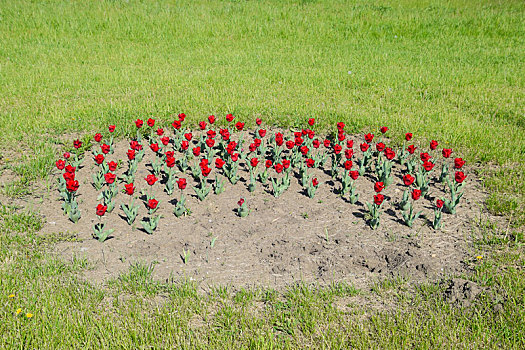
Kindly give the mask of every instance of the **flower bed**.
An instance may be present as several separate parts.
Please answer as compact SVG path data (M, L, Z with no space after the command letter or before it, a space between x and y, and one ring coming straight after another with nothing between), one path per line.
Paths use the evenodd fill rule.
M397 210L407 226L412 227L417 220L422 220L436 230L443 226L443 210L452 215L461 201L466 176L462 170L465 163L461 157L451 158L452 149L438 149L438 142L432 139L428 149L419 149L412 143L413 135L407 132L401 149L386 146L389 127L381 127L378 134L366 133L363 143L353 139L344 132L344 123L337 123L337 132L326 138L319 138L314 131L315 121L312 117L303 130L270 133L262 127L262 119L256 119L257 130L245 131L243 122L235 122L232 114L225 116L231 127L213 128L216 118L212 116L198 124L200 133L184 127L185 114L181 114L171 125L171 131L156 126L156 121L150 117L145 123L139 119L135 120L136 137L130 141L125 160L114 156L114 141L112 136L116 126L110 125L108 138L99 133L94 135L95 144L92 150L93 171L91 184L98 192L99 203L94 209L99 219L93 226L93 236L103 243L113 232L103 216L120 209L128 225L139 224L146 233L153 235L162 217L156 213L161 205L172 205L172 218L164 216L163 220L174 220L192 213L186 202L187 193L192 191L200 201L205 201L209 195L219 195L225 191L227 181L233 186L244 186L249 193L262 186L276 198L280 197L296 179L303 188L303 195L313 199L320 186L331 186L330 190L352 205L363 206L368 210L364 218L373 230L380 226L385 201L389 201L393 210ZM87 161L75 153L65 153L63 159L57 160L56 167L62 171L58 179L58 189L63 202L63 211L74 224L81 220L82 214L77 198L82 189L75 177L76 171ZM363 176L373 180L373 188L376 194L371 198L363 198L355 181ZM385 197L384 190L396 184L396 180L406 186L400 198ZM250 203L241 198L235 211L241 218L250 214ZM433 217L421 217L423 201L433 205ZM173 204L159 202L157 193L161 190L174 198ZM149 173L143 179L136 176L140 167L149 168ZM330 174L330 185L319 180L322 173ZM147 151L153 155L153 160L147 164L143 160ZM243 184L238 183L243 172L249 174ZM76 150L82 147L82 142L76 139L73 143ZM394 176L394 166L400 169L400 176ZM192 177L194 184L190 189L186 186ZM124 169L120 176L115 175L117 168ZM439 157L441 165L440 169L435 169ZM429 193L432 186L434 193Z

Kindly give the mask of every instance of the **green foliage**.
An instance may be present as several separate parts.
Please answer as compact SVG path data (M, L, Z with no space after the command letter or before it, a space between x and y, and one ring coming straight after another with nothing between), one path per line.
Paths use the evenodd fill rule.
M525 148L523 107L525 103L525 67L520 61L525 55L523 19L525 11L524 1L405 1L380 4L368 1L188 1L176 2L136 1L2 1L0 7L0 146L18 152L6 166L20 178L3 188L11 197L27 193L25 185L47 176L57 155L57 137L69 143L81 131L105 130L108 124L118 124L117 134L131 136L135 131L131 122L139 116L155 116L161 125L171 122L179 111L187 113L190 124L211 113L220 116L230 112L249 125L259 115L270 125L298 126L310 116L317 116L316 131L324 130L343 120L351 133L388 124L393 141L401 143L404 132L412 131L416 142L434 139L454 147L455 154L466 155L467 163L507 164L482 173L490 196L486 204L494 213L510 215L510 227L502 232L492 225L481 226L474 248L483 258L473 263L470 278L486 290L468 309L446 304L441 284L429 282L413 288L397 278L376 284L372 293L343 284L320 287L300 284L283 291L269 289L232 291L222 287L220 301L211 294L204 296L193 282L160 282L153 280L151 264L136 265L106 286L96 287L76 275L90 266L82 257L67 263L47 254L43 248L70 236L49 237L35 233L43 226L39 215L12 207L0 206L0 347L5 348L405 348L524 348L525 328L523 234L519 226L524 224ZM34 315L32 319L16 316L17 307Z

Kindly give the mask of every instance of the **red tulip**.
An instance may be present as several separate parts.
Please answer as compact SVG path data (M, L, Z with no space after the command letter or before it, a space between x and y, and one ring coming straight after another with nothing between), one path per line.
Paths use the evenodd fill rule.
M141 145L136 141L132 140L131 142L130 140L130 148L135 150L138 151L142 149L142 145Z
M208 115L208 120L210 124L214 124L215 120L216 122L216 117L214 115L210 115L209 117Z
M425 161L422 166L423 166L423 168L427 171L431 171L433 168L435 164L431 162Z
M177 181L178 188L182 190L186 188L187 183L185 178L179 178Z
M111 173L107 173L105 174L104 175L104 176L106 183L111 184L113 184L116 178L116 175Z
M345 126L346 125L342 122L338 122L337 124L337 128L339 132L342 132Z
M214 139L216 137L216 133L215 131L210 129L210 131L209 129L206 133L208 139Z
M445 158L449 158L452 153L452 149L443 149L442 152L442 156Z
M189 148L189 142L185 140L184 139L181 143L181 148L184 152L185 151Z
M319 185L319 182L317 178L313 178L312 180L312 184L315 188L316 187Z
M301 146L300 149L301 154L304 156L306 156L308 154L309 150L307 146Z
M349 174L352 179L355 180L358 178L359 174L360 173L356 170L354 171L349 171Z
M266 160L265 164L266 168L268 168L272 167L272 161L270 160Z
M127 152L127 156L129 160L131 160L135 159L135 150L131 149L130 148Z
M175 165L176 161L174 157L168 156L166 158L166 166L169 168L173 168Z
M259 161L257 157L256 159L255 157L250 160L250 164L254 169L257 166Z
M150 199L147 204L148 208L152 209L152 210L156 208L157 208L157 206L159 202L155 199Z
M389 130L388 127L384 126L380 128L381 133L384 134Z
M143 121L141 119L137 119L135 122L135 124L137 128L141 128L143 125Z
M380 206L382 203L384 199L384 196L381 194L376 194L378 195L374 195L374 203L378 206Z
M351 160L347 160L346 162L345 160L344 167L347 170L351 170L353 164Z
M221 170L225 163L225 161L220 158L217 158L215 162L216 169L217 168Z
M82 142L81 141L77 139L76 141L75 139L73 143L74 147L74 148L78 149L82 146Z
M406 133L405 136L406 141L410 141L412 139L413 135L412 133Z
M342 150L342 148L339 144L335 144L333 147L334 151L335 154L339 154Z
M420 198L421 194L421 190L417 189L413 189L412 193L411 195L413 200L418 200Z
M315 163L316 162L312 159L310 158L306 160L307 167L311 168L314 167Z
M67 181L66 184L66 189L70 192L72 193L77 191L79 187L79 182L76 180L70 179L72 180Z
M63 177L67 184L68 181L73 181L75 178L75 173L64 172Z
M385 157L389 160L392 160L395 156L395 152L390 148L386 148L384 151L384 153Z
M56 166L58 170L63 170L65 167L65 161L64 161L60 159L56 161Z
M283 158L282 162L284 169L288 169L289 168L291 163L290 160L284 159Z
M102 135L100 133L96 133L94 136L94 140L97 142L100 142L102 139Z
M274 165L274 168L277 173L281 173L283 169L283 165L278 163Z
M206 126L206 122L202 121L200 123L199 121L199 125L198 123L200 129L203 130L205 130Z
M376 144L376 148L378 152L382 152L385 148L386 147L384 143L380 142L381 143Z
M360 143L360 148L362 152L366 152L368 150L369 146L367 143L362 143L361 145Z
M205 177L206 177L210 174L211 170L212 169L207 166L205 166L201 168L202 175Z
M170 138L166 136L167 137L162 137L161 139L161 143L165 146L167 146L169 144Z
M262 119L258 118L256 118L256 125L260 126L262 123Z
M154 144L150 144L150 148L153 152L157 153L159 150L160 149L158 144L156 143L152 143Z
M98 204L96 208L96 215L101 217L106 213L107 207L107 206L100 204Z
M178 116L179 119L182 123L186 117L187 116L183 113L180 113Z
M177 130L179 130L181 128L182 124L180 120L174 120L172 124L172 127Z
M455 158L454 162L455 164L455 168L457 169L461 169L465 163L465 161L461 158Z
M108 163L108 167L110 171L114 172L116 169L118 164L116 162L112 161Z
M415 180L415 179L412 175L408 174L407 174L403 176L403 181L406 186L408 186L412 185Z
M260 129L258 132L259 135L262 139L266 134L266 130L264 129Z
M319 148L320 144L320 141L317 139L316 139L312 141L312 145L315 149Z
M215 142L215 140L213 139L206 139L206 145L210 148L212 148L214 146Z
M147 177L145 179L150 186L154 185L155 182L159 180L158 179L154 174L149 174L151 175L147 175Z
M201 168L204 167L208 166L209 162L208 159L204 158L200 161L199 165Z
M457 171L455 174L455 180L457 183L461 183L465 180L466 176L462 171Z
M331 143L330 140L326 139L323 141L323 143L326 148L330 148Z
M232 122L234 120L234 116L232 114L228 114L226 115L226 119L228 122Z
M155 119L149 118L147 121L147 125L150 127L154 127L155 123Z
M374 137L374 135L370 133L366 134L365 135L365 140L367 143L371 143Z
M444 204L444 201L440 199L437 199L436 203L436 207L438 208L442 208Z
M376 193L380 193L385 187L383 182L376 182L374 186L374 190Z
M235 125L235 126L238 131L242 131L244 127L245 123L239 122L238 121Z
M313 118L309 118L308 120L308 124L309 126L313 126L315 122L315 119Z
M230 154L230 157L233 162L237 162L237 161L239 157L239 153L234 153Z
M201 151L200 147L195 147L194 146L193 151L194 156L198 157L199 156Z
M427 162L431 157L428 153L424 152L426 153L422 153L421 152L420 157L423 162Z
M353 153L353 149L346 149L345 152L345 158L347 159L351 159L353 155L354 151Z
M243 205L245 201L244 198L240 198L240 200L238 202L239 207Z
M135 187L133 183L129 183L131 184L126 184L124 185L125 189L125 193L128 195L132 196L133 195L136 188Z
M430 144L430 148L431 150L435 150L437 148L438 144L439 143L435 140L431 140Z
M110 133L113 133L115 131L116 127L115 125L109 125L108 129Z
M407 151L411 154L413 154L415 152L416 148L414 145L411 145L407 147Z
M161 128L160 128L156 130L156 134L159 136L162 136L164 134L164 130Z

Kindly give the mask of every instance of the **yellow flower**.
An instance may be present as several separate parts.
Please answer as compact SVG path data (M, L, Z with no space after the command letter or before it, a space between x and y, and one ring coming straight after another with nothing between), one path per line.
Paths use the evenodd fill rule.
M11 294L7 297L9 298L13 298L16 296L13 294Z
M16 314L18 315L22 312L21 308L20 308L16 310Z
M481 260L483 258L481 257L483 256L480 255L476 256L477 261L478 260Z
M32 318L33 316L33 314L29 313L27 313L26 316L28 318Z

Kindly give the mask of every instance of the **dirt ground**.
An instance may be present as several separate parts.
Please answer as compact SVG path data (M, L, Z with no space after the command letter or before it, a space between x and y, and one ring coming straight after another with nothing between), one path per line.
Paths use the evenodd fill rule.
M401 168L396 162L393 169L394 183L382 192L386 196L380 227L376 230L370 229L365 220L366 202L373 202L375 178L369 174L361 177L355 182L360 196L358 204L351 204L334 192L341 185L320 169L313 171L322 183L313 199L308 198L296 178L292 178L292 186L277 199L271 194L269 182L263 186L258 181L256 192L250 193L247 189L248 172L240 171L241 179L235 186L226 181L226 191L218 196L212 193L203 202L199 201L191 187L194 183L189 172L183 176L189 181L185 194L192 215L176 218L172 212L180 193L176 190L170 197L164 191L164 186L159 182L153 186L156 197L160 201L158 213L163 214L157 229L151 236L144 231L138 222L147 214L142 201L137 219L133 227L127 224L119 205L129 202L129 197L122 193L117 194L115 211L103 217L107 227L115 230L111 238L102 243L92 238L93 226L98 221L95 212L99 192L91 185L91 176L96 170L91 154L87 153L82 168L76 171L80 183L79 200L82 219L75 225L64 215L55 182L40 200L31 204L46 220L41 233L73 233L79 241L58 243L53 252L68 260L78 257L86 257L93 266L83 274L86 279L101 284L129 269L130 263L141 262L154 264L154 278L161 280L188 278L199 282L204 289L213 285L229 285L235 287L266 286L281 288L298 281L326 284L338 281L346 281L361 289L383 277L401 275L417 281L465 271L467 262L475 258L475 252L470 250L471 230L476 221L489 215L481 209L487 195L473 173L468 170L464 197L455 215L443 214L444 228L439 231L432 230L428 221L433 219L433 207L436 197L443 197L443 185L432 185L429 192L430 198L417 200L416 209L424 212L411 229L403 223L400 210L395 206L405 188L401 179ZM148 187L144 179L150 172L149 162L153 159L153 152L146 148L146 155L137 172L136 181L137 191ZM120 176L127 168L125 156L130 142L122 141L116 144L114 154L108 156L108 160L125 160L115 173ZM237 203L242 196L252 212L244 219L236 215ZM356 154L360 158L358 137L354 137ZM187 262L182 261L183 251L189 251ZM439 175L441 166L437 164L432 174ZM55 169L54 179L61 173ZM210 175L210 180L214 178L215 168Z

